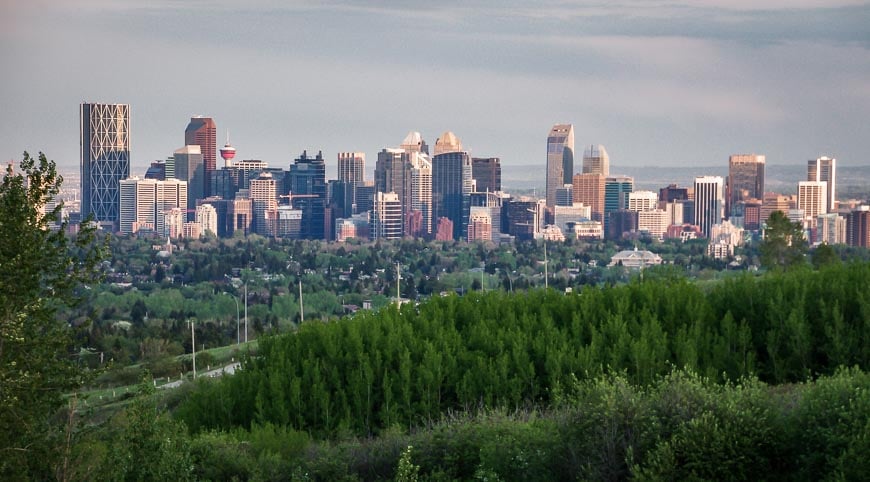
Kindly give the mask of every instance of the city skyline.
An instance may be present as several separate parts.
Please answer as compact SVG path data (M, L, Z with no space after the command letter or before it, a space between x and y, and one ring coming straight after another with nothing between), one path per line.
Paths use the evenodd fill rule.
M538 5L482 2L403 6L389 2L367 7L339 1L327 4L260 2L243 5L222 1L197 3L151 2L146 7L112 0L88 0L70 4L55 2L4 3L0 8L0 59L12 74L0 95L6 116L0 116L0 157L17 160L22 150L43 151L65 168L78 165L75 106L87 101L128 103L132 109L131 161L135 172L177 149L179 132L193 115L215 118L220 139L229 128L240 159L263 159L272 166L289 166L297 152L322 150L332 173L337 152L360 151L371 157L409 130L420 131L429 142L446 129L461 135L471 156L498 156L504 167L538 164L545 155L539 132L555 122L574 123L577 145L605 144L615 166L715 165L736 152L764 152L769 165L800 164L820 155L836 157L841 165L867 165L870 141L860 130L870 106L870 90L865 87L870 68L866 26L870 17L868 2L802 0L798 2L623 2L608 6L545 2ZM166 72L192 71L204 82L180 82ZM206 18L210 28L189 28ZM415 83L404 79L413 72Z

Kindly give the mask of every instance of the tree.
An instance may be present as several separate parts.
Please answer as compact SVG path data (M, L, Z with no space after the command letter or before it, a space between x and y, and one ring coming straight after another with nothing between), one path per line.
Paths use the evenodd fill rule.
M59 427L52 426L50 419L63 404L63 396L82 385L84 373L73 357L74 333L70 326L56 317L58 307L75 305L79 299L78 287L98 280L97 265L104 255L105 247L97 244L95 230L86 222L74 240L66 236L66 223L60 219L61 207L44 208L58 194L62 179L56 172L55 164L40 153L37 160L25 152L18 173L9 165L0 185L0 479L45 478L53 460Z
M800 223L791 222L782 211L774 211L769 217L763 240L760 247L762 265L770 269L787 269L805 262L804 258L807 248L803 230Z

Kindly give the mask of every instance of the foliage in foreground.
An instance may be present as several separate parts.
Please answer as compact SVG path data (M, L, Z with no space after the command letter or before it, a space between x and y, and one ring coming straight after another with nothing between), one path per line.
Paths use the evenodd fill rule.
M449 411L472 411L481 408L548 406L577 378L586 379L613 372L625 372L628 381L644 386L675 367L689 369L719 382L755 375L767 383L797 382L816 374L832 373L838 365L870 367L870 296L863 287L870 285L870 264L847 264L814 272L805 270L754 278L747 276L724 281L707 289L679 278L651 279L613 288L589 288L567 297L552 291L536 291L514 296L496 292L433 299L421 305L390 309L329 323L310 322L295 333L261 340L259 356L248 360L240 374L214 383L203 383L177 413L194 432L269 423L314 433L317 437L349 433L365 437L395 425L406 427L424 426Z
M62 178L56 173L55 164L40 153L38 159L32 158L25 152L17 173L10 164L0 181L0 479L47 478L52 476L49 461L59 458L65 444L60 424L53 424L51 418L64 403L63 395L80 387L85 373L77 365L70 351L73 339L72 328L55 317L59 307L73 305L78 301L77 290L82 284L92 283L99 278L96 267L105 250L97 244L94 228L84 225L76 238L70 240L65 233L66 223L60 220L61 206L46 210L45 206L58 194Z
M452 414L426 429L409 433L395 426L374 438L347 437L334 441L313 441L306 433L269 424L222 432L204 432L194 436L184 454L192 462L194 477L201 480L410 480L510 480L526 481L578 480L858 480L870 473L870 375L855 368L799 384L769 386L753 378L722 384L678 369L648 385L631 384L624 375L606 375L572 383L550 410L490 410L475 414Z

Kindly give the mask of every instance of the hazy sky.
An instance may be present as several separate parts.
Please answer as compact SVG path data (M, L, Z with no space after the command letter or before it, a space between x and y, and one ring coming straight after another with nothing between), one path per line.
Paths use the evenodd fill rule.
M732 153L762 153L771 164L797 164L824 154L836 156L842 165L870 165L870 3L860 0L711 0L694 2L643 0L584 2L503 0L481 1L282 1L0 0L0 160L19 159L23 150L42 151L66 168L79 165L78 106L82 101L131 103L133 174L181 146L188 117L199 114L215 117L221 142L228 128L240 158L258 158L285 169L302 150L322 150L333 173L337 151L365 151L370 170L380 148L397 146L409 130L419 130L430 145L445 130L453 130L473 156L500 156L507 172L511 165L545 163L546 134L554 122L573 122L578 152L585 144L604 143L615 166L722 165Z

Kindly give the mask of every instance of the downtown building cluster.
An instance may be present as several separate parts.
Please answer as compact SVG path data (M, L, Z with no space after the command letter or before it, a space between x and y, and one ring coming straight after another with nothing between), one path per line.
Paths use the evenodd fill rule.
M254 233L269 237L342 241L352 238L377 239L413 238L505 242L527 239L563 240L567 238L616 239L626 236L710 240L709 254L727 258L750 232L762 230L771 212L778 210L805 227L810 242L869 246L867 206L838 206L836 195L836 160L825 156L808 162L807 181L799 181L794 197L764 191L765 155L731 155L728 176L699 176L691 186L668 185L657 192L635 189L634 178L610 174L610 159L603 145L589 145L583 150L582 163L575 172L574 130L572 124L555 124L546 137L546 192L544 198L514 197L502 191L499 157L472 157L455 134L446 131L436 139L432 151L419 132L410 132L398 146L383 148L377 155L373 180L366 180L366 155L362 152L339 152L336 157L338 178L327 180L324 154L304 151L285 169L254 159L236 160L236 149L228 142L218 149L216 123L209 117L192 117L184 132L184 144L165 160L155 161L142 177L130 175L130 105L81 103L81 219L90 215L105 228L127 234L193 238L209 233L220 237Z

